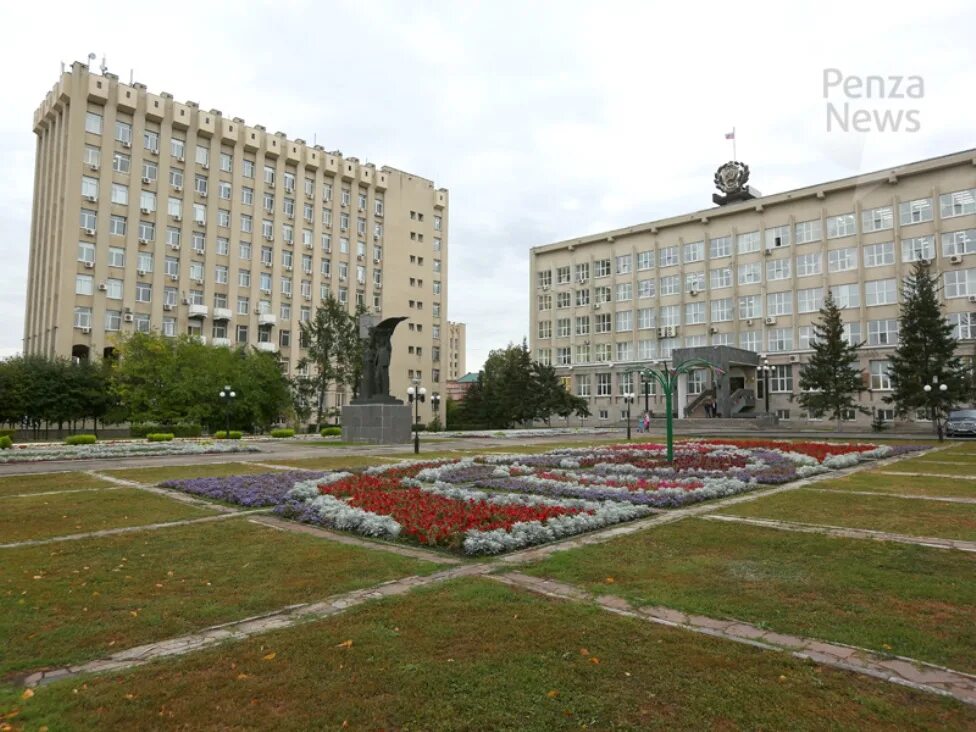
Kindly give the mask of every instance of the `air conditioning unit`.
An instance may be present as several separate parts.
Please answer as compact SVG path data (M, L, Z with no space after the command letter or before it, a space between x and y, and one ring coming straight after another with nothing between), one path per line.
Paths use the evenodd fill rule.
M273 234L266 234L265 233L264 238L266 241L273 242L274 238Z
M204 284L204 279L202 278L195 278L194 281L197 284Z
M180 193L184 190L182 185L174 185L173 188L175 192Z
M164 303L163 308L163 310L169 312L169 311L173 311L174 307L173 305L168 303Z
M929 266L932 264L932 260L927 258L923 258L919 260L922 265L925 266Z
M141 277L143 277L147 276L148 272L147 271L143 269L139 269L138 271L137 269L137 275Z
M169 248L176 251L180 250L180 244L176 243L171 243L170 245L169 243Z
M696 288L692 288L688 291L691 296L696 296L699 294L699 290Z
M713 326L709 328L709 332L712 334L716 334L719 332L719 328L714 326Z
M772 249L770 248L766 248L764 252L765 256L771 256L772 252Z
M182 304L185 305L189 305L190 303L190 302L189 298L183 298L182 300Z
M206 198L208 194L206 190L198 190L197 193L200 197Z
M381 261L382 260L378 257L374 257L373 260L374 263L380 263Z
M797 354L792 354L789 356L789 360L791 363L795 363L799 362L799 355Z
M208 163L204 163L200 166L205 170L209 170L209 165Z
M137 242L141 245L146 245L150 244L150 240L146 238L139 238Z
M146 184L150 184L154 181L153 180L147 176L143 176L142 179L142 183Z
M172 214L172 219L177 222L183 221L182 220L182 215L180 214Z
M968 297L968 301L973 304L976 304L976 295L971 295Z
M549 290L551 286L547 285L542 285L542 288L541 288L544 292Z
M178 281L179 277L179 275L174 273L172 273L168 275L168 276L171 281Z
M286 216L289 220L294 220L295 216L294 213L287 213Z
M150 214L154 213L153 209L146 207L142 207L139 211L143 214L151 215Z
M100 283L98 286L98 290L101 291L107 291L107 285L104 283Z
M378 234L373 234L373 241L379 241L380 238Z
M148 151L150 155L157 156L159 155L159 149L157 148L149 148Z
M127 313L123 315L123 321L127 323L131 323L134 321L134 317L132 313Z
M97 196L91 194L87 194L83 196L84 200L88 202L96 202L97 200Z
M578 279L578 283L581 284L585 284L587 280L588 279L584 276L580 276Z
M303 297L306 301L307 301L311 299L311 296L308 294L303 295Z
M130 148L133 146L132 145L131 141L124 140L120 142L123 148Z
M285 265L284 268L285 271L289 272L293 271L293 267L290 265Z
M956 265L961 264L964 258L960 255L951 255L950 260L951 264Z
M775 325L776 323L776 318L771 316L765 318L764 323L767 325Z
M94 163L94 162L88 164L89 169L93 171L97 171L101 168L100 167L99 163Z
M306 242L304 246L305 246L305 248L310 250L314 249L314 244L310 242Z
M80 329L83 334L90 334L91 332L91 327L83 327Z
M315 193L306 191L305 195L306 197L307 198L311 200L314 199L314 194Z
M185 155L179 155L176 159L177 161L182 163L185 162Z
M90 236L94 236L95 234L95 230L91 228L86 228L82 230L84 231L86 235Z
M752 327L754 323L753 319L747 319L745 322L746 326L748 327Z
M593 303L593 308L594 310L598 310L601 309L602 305L600 302L597 302Z
M94 269L95 263L86 261L84 265L86 269Z

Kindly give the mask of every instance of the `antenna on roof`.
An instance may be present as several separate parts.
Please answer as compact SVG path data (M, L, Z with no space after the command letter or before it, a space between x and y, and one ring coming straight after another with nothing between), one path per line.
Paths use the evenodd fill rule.
M92 52L87 55L89 68L91 67L96 57L96 53Z
M130 79L129 83L130 87L133 84L134 80L134 69L130 69Z
M100 70L103 75L107 72L108 68L106 62L106 58L105 54L103 54L102 61L100 68Z

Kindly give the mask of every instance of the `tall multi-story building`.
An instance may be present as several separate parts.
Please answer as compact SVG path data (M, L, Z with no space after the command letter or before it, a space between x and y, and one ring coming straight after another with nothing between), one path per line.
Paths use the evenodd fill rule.
M381 167L254 125L191 102L179 103L169 93L152 94L141 83L123 84L112 73L97 74L77 61L63 74L34 115L37 146L24 353L92 358L110 352L119 332L158 330L169 336L186 333L217 346L247 345L278 354L282 367L295 374L302 354L300 326L329 292L354 311L358 304L381 316L409 316L394 335L390 391L402 397L413 379L435 392L442 381L442 328L447 328L448 192L427 179L389 167ZM346 395L333 394L337 407Z
M458 322L448 322L448 331L447 376L448 380L457 380L466 373L466 324Z
M669 360L675 348L732 346L761 354L772 367L769 382L770 411L790 419L808 418L795 398L799 391L799 370L811 351L812 328L828 289L842 309L849 341L863 344L860 363L866 388L859 403L889 420L895 415L882 398L890 391L889 357L898 340L901 283L917 260L924 260L941 277L944 306L964 355L972 356L976 334L976 150L968 150L869 174L848 178L538 247L531 250L530 338L533 357L555 366L573 392L589 399L594 422L622 419L624 412L622 393L644 393L638 369L652 362ZM692 373L679 412L695 406L709 382L705 371ZM765 378L757 379L754 371L740 375L744 388L755 390L758 411L764 409ZM650 408L661 414L663 398L655 394ZM851 414L851 419L868 421L871 417Z

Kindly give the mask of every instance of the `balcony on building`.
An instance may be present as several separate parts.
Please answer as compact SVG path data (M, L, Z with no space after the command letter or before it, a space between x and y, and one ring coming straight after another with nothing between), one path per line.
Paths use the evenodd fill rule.
M258 351L273 353L275 353L278 351L278 347L276 343L268 341L269 342L258 342L255 346Z
M232 313L231 309L227 308L219 307L215 307L213 313L213 319L217 321L229 321L232 317Z
M258 322L259 326L267 325L272 326L276 325L276 315L272 313L260 313L258 316Z
M208 305L192 303L189 305L188 318L206 318L208 315Z
M218 347L230 347L230 339L225 337L214 337L212 340L212 345Z

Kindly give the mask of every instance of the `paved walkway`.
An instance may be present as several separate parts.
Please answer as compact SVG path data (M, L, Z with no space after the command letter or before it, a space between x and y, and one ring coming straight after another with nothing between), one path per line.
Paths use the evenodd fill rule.
M829 489L808 487L807 490L826 493L849 495L890 497L913 500L922 500L953 503L968 504L976 504L976 498L945 496L938 496L909 494L875 491L861 491L841 489Z
M207 508L220 513L239 513L240 509L203 499L183 492L154 485L128 480L90 470L87 474L114 484L120 487L128 487L159 495L194 506Z
M240 640L258 634L332 616L367 602L393 596L403 595L418 587L428 586L461 577L483 575L491 569L487 564L472 564L446 570L425 576L412 576L387 582L367 588L329 597L320 602L292 605L267 614L211 627L196 633L123 650L103 659L72 666L37 672L25 677L23 684L31 687L83 674L125 670L165 657L179 656L207 648L228 640Z
M976 542L928 537L914 536L874 530L766 519L743 517L732 515L709 515L702 517L708 520L747 524L762 527L795 532L820 534L844 538L866 539L916 545L940 549L953 549L969 552L976 552Z
M0 495L0 500L12 498L25 498L69 494L75 493L120 490L126 487L119 485L111 485L107 486L84 488L47 491Z
M569 601L593 603L610 612L670 627L675 627L769 650L787 652L796 657L810 660L823 665L879 678L913 688L949 696L969 704L976 705L976 676L903 657L888 656L866 649L769 631L752 624L735 620L722 620L686 613L666 607L654 606L635 608L626 599L611 595L594 595L573 585L514 572L489 577L494 580L538 594Z

